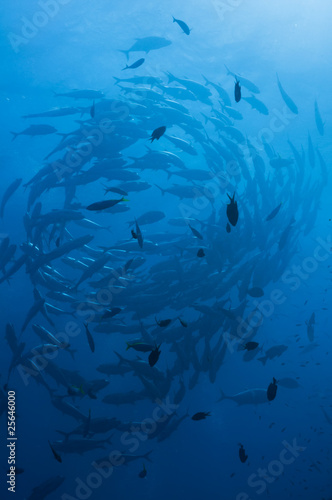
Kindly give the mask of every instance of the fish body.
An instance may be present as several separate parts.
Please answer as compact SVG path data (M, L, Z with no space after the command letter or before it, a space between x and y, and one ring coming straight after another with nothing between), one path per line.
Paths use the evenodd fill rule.
M120 52L124 53L128 61L130 52L143 52L148 53L153 50L157 50L171 45L172 42L164 38L155 36L150 36L145 38L137 39L136 38L136 42L127 50L121 50Z
M298 109L295 103L294 102L285 91L282 86L279 79L278 74L277 75L277 82L279 90L284 101L287 106L294 114L298 114Z
M22 131L17 133L16 132L12 132L10 133L14 135L12 140L14 140L20 135L36 136L53 134L53 133L57 132L57 129L56 129L52 126L44 124L39 124L41 125L30 125L29 127Z
M126 65L126 67L121 71L125 70L130 69L135 69L141 66L145 61L145 60L146 59L142 58L138 60L131 65L130 66Z
M186 35L190 35L190 31L191 31L188 26L184 21L174 18L174 15L173 18L173 24L174 22L178 24L182 30Z

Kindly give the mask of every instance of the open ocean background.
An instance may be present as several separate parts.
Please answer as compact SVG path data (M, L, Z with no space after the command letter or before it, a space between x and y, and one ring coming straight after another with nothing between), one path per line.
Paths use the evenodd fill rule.
M24 254L21 244L30 243L46 254L72 239L89 234L94 237L89 246L101 252L101 247L110 248L109 268L116 269L135 259L127 274L128 282L115 281L122 289L104 289L109 301L99 303L98 314L89 315L92 288L88 282L100 280L108 271L101 268L72 292L83 271L67 266L60 257L50 262L49 274L56 270L65 278L68 293L76 297L75 304L47 297L51 289L40 284L28 264L38 256L29 256L21 269L0 284L0 344L1 402L0 498L81 500L214 499L237 500L274 499L328 500L332 499L331 279L332 261L331 144L332 124L331 86L332 74L332 4L327 0L272 0L153 1L50 0L52 15L41 8L46 2L16 0L2 5L0 48L1 52L0 121L1 196L16 178L23 181L7 203L0 224L0 245L7 237L17 250L1 270L1 276ZM104 186L119 186L123 181L102 178L77 187L68 207L110 230L95 231L61 220L42 228L41 236L29 236L22 218L40 201L42 215L65 208L64 178L51 183L27 205L31 190L38 180L23 188L46 164L64 158L65 150L43 160L61 141L60 135L20 136L13 141L10 131L21 132L31 124L49 124L65 135L81 127L88 131L83 142L88 142L104 116L103 99L74 99L53 95L74 90L98 90L125 110L122 124L110 114L116 132L99 155L94 150L79 168L83 173L103 157L124 159L123 170L135 173L150 186L142 192L131 191L119 205L128 207L127 211L102 213L86 211L86 205L109 198L120 199L114 192L104 196ZM26 342L23 355L42 343L31 327L38 323L55 335L65 331L70 321L80 332L68 340L76 355L59 350L51 361L61 370L67 370L67 387L57 383L42 369L42 376L55 394L64 396L87 417L114 417L124 424L110 432L68 439L102 439L104 448L76 455L59 452L63 463L57 463L49 447L64 437L56 431L70 432L81 422L55 408L49 390L31 377L25 383L20 373L20 358L14 365L7 388L16 391L16 465L25 471L16 477L16 493L7 492L7 457L6 380L14 354L5 339L6 325L12 324L19 342ZM130 370L124 376L100 373L99 365L132 366L123 360L121 365L115 351L128 360L147 359L148 354L126 349L126 341L141 339L142 327L162 351L156 367L171 385L163 391L156 381ZM159 400L172 402L182 383L186 390L168 424L184 417L176 430L160 441L156 422L156 434L136 436L137 448L123 442L123 433L128 433L131 423L151 419ZM195 81L211 91L210 103L203 102L198 91L194 100L167 97L186 108L186 131L180 122L163 114L167 71L179 79ZM285 300L262 318L249 340L260 343L252 360L246 361L240 338L233 349L227 343L226 331L236 332L237 325L265 301L269 301L277 289ZM219 94L202 76L226 90L233 108L242 114L243 120L228 118L245 139L240 153L235 147L240 141L227 135L232 144L222 142L223 131L204 119L223 111ZM220 399L222 390L228 397L249 389L267 388L274 377L297 382L296 389L280 384L275 400L261 404L237 405L235 401ZM157 152L167 151L176 154L188 169L201 169L211 173L211 181L187 180L174 174L176 167L157 159L134 162L148 153L147 146ZM103 478L91 464L114 451L149 456L115 468L109 478ZM242 84L242 101L234 102L234 76L228 74L225 65L236 75L244 76L260 89L256 96L270 110L268 115L256 111L244 100L253 94ZM34 287L48 303L73 314L51 315L53 326L39 311L20 337L22 325L34 301ZM130 52L128 62L124 53L139 39L152 36L166 38L171 44L158 50ZM221 144L239 167L239 173L221 189L217 173L226 172L227 161L209 141ZM86 381L108 380L93 398L84 393L71 398L66 390L79 387L74 371ZM127 224L149 211L162 211L165 216L155 223L141 225L143 249L131 235L136 223ZM154 129L167 125L166 135L181 138L195 149L196 155L187 154L165 137L151 143L147 142ZM57 118L25 118L21 117L68 105L89 110ZM145 390L145 397L131 404L107 404L102 400L109 394L138 393ZM234 192L239 207L239 223L226 233L226 206ZM136 76L160 78L161 86L116 84L114 78L130 78ZM199 190L201 203L166 192L174 184ZM272 168L262 140L264 133L275 159L290 159L289 165ZM283 87L298 107L298 115L287 108L278 88L276 72ZM59 475L61 484L48 494L34 488ZM278 344L288 349L264 363L257 359ZM286 443L300 447L286 464L279 461ZM105 325L99 314L114 306L123 310ZM160 101L143 94L137 98L124 88L158 91ZM142 134L115 150L120 137L130 138L133 123ZM92 354L83 323L87 321L96 346ZM192 30L188 37L171 17L184 21ZM90 257L81 247L68 254L75 259ZM206 419L194 422L191 418L196 412L212 412ZM138 69L121 70L142 57L146 60ZM264 291L263 297L253 297L246 292L256 286ZM316 100L323 123L323 135L317 128ZM238 444L242 443L249 458L241 464ZM309 159L308 132L314 148L314 166ZM280 213L268 223L267 215L281 203ZM157 325L155 319L173 319L166 329ZM314 312L314 338L310 338L308 323ZM263 170L255 169L253 156L262 158ZM277 245L287 227L290 231L282 248ZM204 239L196 238L184 216ZM149 381L159 387L154 393L146 388ZM174 81L170 86L186 89L185 84ZM133 103L142 104L139 113L133 112ZM95 100L96 116L88 113ZM148 475L139 478L144 463ZM204 258L196 256L199 249L204 248ZM183 225L169 222L181 218ZM214 186L210 197L207 184ZM156 185L166 190L163 196Z

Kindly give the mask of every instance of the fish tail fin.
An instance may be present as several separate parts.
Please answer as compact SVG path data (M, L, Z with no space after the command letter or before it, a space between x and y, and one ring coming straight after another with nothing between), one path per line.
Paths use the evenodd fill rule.
M267 361L267 356L262 356L264 357L258 358L259 362L260 360L264 366L265 366L265 365Z
M113 77L115 81L115 85L116 85L122 80L120 78L114 77Z
M12 132L13 131L9 132L14 135L13 136L12 141L14 141L17 137L19 134L20 133Z
M211 83L202 73L201 75L205 81L205 86L207 86Z
M176 20L174 16L172 16L173 20L173 23L177 21Z
M126 361L126 360L123 356L118 353L119 352L114 351L115 355L119 358L119 364L120 364Z
M75 360L75 353L79 352L78 351L77 349L70 348L72 349L68 349L68 351L70 354L73 360Z
M167 190L165 190L156 184L154 185L159 189L161 189L159 190L163 193L161 194L164 195L166 191Z
M58 430L56 430L56 432L65 437L65 441L66 441L70 438L68 437L72 434L70 432L66 432Z
M227 74L230 75L231 73L228 67L224 64L225 67L227 71Z
M227 398L227 397L223 391L224 390L220 389L220 399L216 402L219 402Z
M129 67L127 63L126 65L122 70L122 71L128 69Z
M129 59L129 55L130 51L128 50L119 50L119 52L121 52L125 54L128 62Z
M55 98L56 97L60 95L61 94L59 94L53 90L52 91L52 92Z
M151 463L152 463L152 461L149 457L149 455L154 451L152 450L149 451L142 456Z
M168 83L170 83L176 80L175 76L171 73L169 71L165 72L165 73L168 78Z

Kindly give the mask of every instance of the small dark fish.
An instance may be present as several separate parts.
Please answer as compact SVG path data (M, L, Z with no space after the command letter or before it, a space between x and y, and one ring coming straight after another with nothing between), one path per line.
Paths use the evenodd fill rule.
M203 249L199 249L197 253L197 255L199 258L203 258L205 255L204 251Z
M164 134L166 130L166 126L161 126L153 131L151 136L150 139L151 143L155 140L159 140Z
M275 378L273 376L273 382L271 382L267 390L267 399L270 401L274 400L276 396L277 392L277 382Z
M239 452L239 457L241 462L244 463L245 463L248 458L248 455L246 455L245 450L242 444L239 444L240 447Z
M155 320L158 326L162 327L166 327L170 324L172 320L171 319L167 319L158 321L156 317Z
M227 221L226 228L226 232L229 233L231 232L231 227L229 223Z
M236 79L234 91L235 101L238 102L241 100L241 89L240 82L237 80Z
M62 459L61 457L52 446L50 442L48 441L50 447L54 457L59 463L62 463Z
M259 343L252 341L251 341L244 344L240 347L240 349L250 351L255 350L259 345Z
M229 221L232 226L236 226L238 219L239 213L238 215L238 210L237 203L235 200L235 191L232 198L227 194L228 198L229 198L230 202L227 206L227 217Z
M190 30L188 26L184 21L182 21L177 19L173 17L173 23L176 22L181 28L186 35L190 35L191 28Z
M122 198L118 200L106 200L98 202L96 202L86 207L87 210L94 211L98 211L110 208L121 202L126 201L130 201L124 198Z
M84 323L85 329L86 329L86 333L89 345L92 352L96 351L95 350L95 344L92 336L88 328L88 327L87 323Z
M135 231L132 229L131 232L132 236L134 239L138 239L138 237Z
M144 60L146 59L142 58L138 60L131 65L130 66L126 65L126 67L122 69L122 71L125 70L130 69L134 69L139 67L146 61Z
M141 478L145 478L147 475L147 471L144 464L143 465L143 469L139 472L138 476Z
M211 416L210 412L198 412L192 416L192 420L196 421L203 420L208 416Z
M266 218L265 220L268 221L272 220L278 213L282 205L282 201Z
M94 100L90 110L90 114L91 118L94 118L95 114L95 102Z
M149 365L152 367L156 364L159 358L161 353L160 349L161 343L160 345L155 347L151 352L148 358Z
M56 239L55 243L57 248L59 248L61 241L61 237L60 236Z

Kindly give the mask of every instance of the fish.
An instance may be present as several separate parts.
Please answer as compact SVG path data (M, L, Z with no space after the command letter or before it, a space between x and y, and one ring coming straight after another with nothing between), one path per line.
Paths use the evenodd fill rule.
M12 140L15 140L18 136L23 135L34 136L47 135L52 134L57 132L56 128L52 126L44 124L39 124L41 125L31 125L27 128L20 132L12 132L10 133L14 136Z
M48 442L50 447L53 455L56 460L60 463L62 463L62 459L60 455L56 452L49 441Z
M268 402L266 389L256 388L258 389L253 389L244 391L239 393L232 396L226 396L222 390L221 393L221 397L218 401L222 401L225 399L231 399L239 405L243 405L254 404L254 405L266 403Z
M264 292L262 288L258 287L254 287L247 290L248 295L252 296L250 297L254 297L258 298L264 296Z
M284 377L280 379L278 379L278 385L279 385L285 388L291 389L295 389L301 386L300 385L295 379L288 377Z
M99 211L108 209L113 207L117 204L121 202L123 202L130 201L123 197L121 199L115 200L105 200L98 202L93 203L87 206L86 209L90 211Z
M50 478L44 481L37 486L33 488L31 494L27 498L27 500L43 500L47 496L53 492L58 489L65 480L64 476L57 475Z
M244 448L242 444L239 444L240 448L239 449L239 457L241 462L244 463L247 461L248 457L248 454L247 456Z
M273 376L273 380L269 385L267 391L267 399L270 401L274 400L276 396L277 392L277 382L275 378Z
M267 361L267 360L271 360L277 357L280 357L288 348L288 346L284 345L280 344L282 345L277 345L270 348L265 352L265 356L257 359L262 362L263 365L265 365Z
M127 340L126 345L127 343L126 351L132 348L136 351L141 352L151 352L154 348L155 347L151 344L149 344L142 342L139 341L135 342L128 342Z
M308 321L305 322L307 326L307 336L310 342L313 342L314 340L314 330L315 318L315 314L314 311Z
M252 109L255 109L260 113L267 116L268 114L269 116L269 111L265 104L254 96L254 95L249 96L251 97L242 97L242 101L243 100L247 102L251 105Z
M90 349L92 353L95 352L95 344L92 336L89 330L88 325L89 324L85 323L84 324L86 331L86 333Z
M161 211L149 211L133 220L128 222L128 225L131 226L136 222L141 226L144 225L148 225L156 223L165 218L165 213Z
M211 413L209 412L200 412L196 413L190 418L195 421L204 420L207 416L211 416Z
M275 218L277 214L278 214L280 209L282 205L282 201L276 208L272 210L268 216L266 217L265 221L269 221Z
M148 37L137 39L130 49L126 50L120 50L120 52L124 53L128 61L130 52L143 52L148 53L153 50L158 50L165 47L169 46L172 42L162 37L152 36L148 36Z
M145 61L145 60L146 59L142 58L138 60L129 66L127 64L126 67L122 69L122 71L124 70L131 69L135 69L141 66Z
M144 462L143 465L143 469L139 472L138 476L141 478L145 478L147 476L147 472Z
M155 320L158 326L162 327L166 327L170 324L172 320L171 319L167 319L161 320L158 321L156 317Z
M166 126L163 126L159 127L152 132L150 139L151 143L155 140L159 140L164 134L166 130Z
M259 345L259 343L252 341L250 341L246 343L241 345L240 348L240 349L250 351L257 349L257 348Z
M230 71L226 65L224 65L227 71L227 74L233 76L242 86L246 88L251 92L259 95L260 91L256 85L252 82L246 78Z
M93 103L90 109L90 114L91 118L94 118L95 116L95 101L93 101Z
M197 255L200 259L201 258L205 257L205 255L204 248L203 250L202 248L198 250Z
M235 102L240 102L241 98L241 88L240 84L238 80L236 80L235 85L234 92Z
M315 152L310 134L308 131L308 154L309 162L312 168L316 167L315 166Z
M189 224L188 225L192 232L195 237L201 240L203 240L203 237L199 231L194 228Z
M0 217L3 218L5 206L11 197L19 187L21 185L22 179L20 178L12 182L6 190L3 195L1 203L0 212Z
M230 202L227 206L227 217L229 221L230 224L235 227L238 221L239 214L238 211L237 203L235 200L235 191L232 198L227 193L228 199L229 197Z
M48 111L37 113L30 114L22 116L22 118L26 119L30 118L57 117L61 117L80 113L79 109L75 107L67 107L63 108L54 108Z
M277 82L279 90L281 94L282 98L287 106L294 114L298 114L298 109L295 103L294 102L288 95L283 88L281 84L279 79L278 74L276 74L277 78Z
M323 136L324 134L324 124L321 117L317 101L316 99L314 104L315 116L315 120L317 129L320 135Z
M174 17L173 15L173 24L174 22L178 24L182 30L186 35L190 35L191 30L185 22L175 18Z
M149 365L152 367L156 364L159 359L161 353L160 349L161 343L159 346L155 346L155 347L150 353L148 359Z

